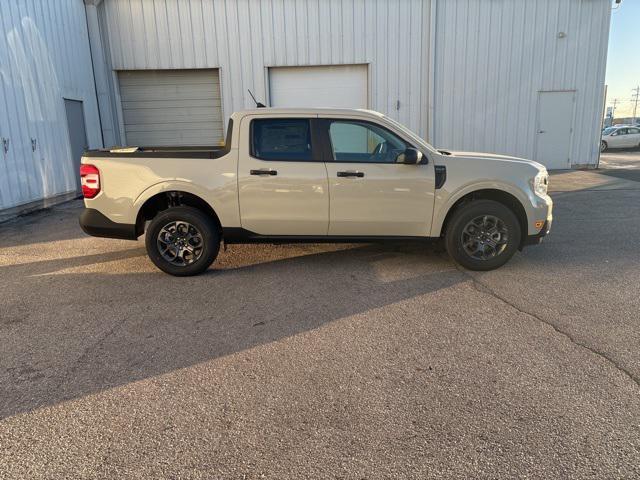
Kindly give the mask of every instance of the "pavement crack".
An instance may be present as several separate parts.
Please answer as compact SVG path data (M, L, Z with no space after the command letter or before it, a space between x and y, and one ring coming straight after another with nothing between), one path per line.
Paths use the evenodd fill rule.
M472 281L472 285L478 292L489 295L509 306L517 311L538 321L552 328L558 334L564 337L574 344L602 358L612 365L620 372L631 380L638 386L640 386L640 379L631 372L619 364L611 357L607 353L600 350L585 343L581 342L568 332L560 328L553 323L533 313L523 309L515 304L511 301L496 292L486 284L482 282L467 272L456 266L464 275Z

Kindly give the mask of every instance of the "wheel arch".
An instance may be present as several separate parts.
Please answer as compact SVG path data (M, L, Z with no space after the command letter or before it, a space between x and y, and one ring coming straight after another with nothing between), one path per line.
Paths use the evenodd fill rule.
M466 204L475 200L492 200L504 205L512 211L516 216L520 225L521 235L521 239L519 247L522 248L524 240L528 237L528 218L526 210L521 200L515 195L505 190L494 188L481 188L460 195L456 198L448 209L440 227L438 234L435 236L443 236L446 232L449 223L457 209Z
M135 225L136 233L139 236L144 233L145 223L153 218L162 211L175 206L187 206L195 208L209 215L214 221L220 233L222 232L222 224L219 215L211 204L205 200L201 194L194 193L192 189L185 189L173 184L172 188L161 188L155 192L150 192L146 195L138 197L136 201L138 208Z

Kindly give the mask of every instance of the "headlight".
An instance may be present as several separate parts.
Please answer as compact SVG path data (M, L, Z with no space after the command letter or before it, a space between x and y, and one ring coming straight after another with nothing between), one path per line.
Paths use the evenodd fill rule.
M542 170L534 177L533 182L533 189L536 194L543 197L546 196L548 188L548 174L546 170Z

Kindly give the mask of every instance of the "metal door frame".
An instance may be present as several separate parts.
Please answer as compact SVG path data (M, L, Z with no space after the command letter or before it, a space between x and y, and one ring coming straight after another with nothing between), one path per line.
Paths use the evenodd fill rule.
M81 104L82 120L84 128L85 140L85 149L89 148L89 143L87 126L85 110L85 103L84 99L72 98L66 96L62 96L65 113L67 132L67 134L70 150L73 156L73 151L71 138L70 125L68 114L66 106L66 101L78 102ZM81 188L77 186L76 191L80 193ZM74 169L75 167L75 159L71 159L74 163ZM80 175L77 171L75 175Z

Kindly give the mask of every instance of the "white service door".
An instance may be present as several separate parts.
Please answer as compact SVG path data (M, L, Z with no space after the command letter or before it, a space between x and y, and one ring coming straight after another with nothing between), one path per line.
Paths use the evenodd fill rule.
M570 146L573 123L573 116L575 96L575 91L540 91L538 101L538 117L536 151L536 160L544 165L549 169L570 169Z
M223 124L218 70L213 69L200 70L143 70L118 72L126 144L138 146L182 146L215 145L223 140Z
M270 104L274 107L323 107L346 108L368 108L367 65L339 65L335 66L274 67L269 69L270 96Z

